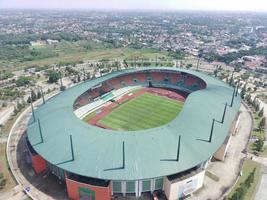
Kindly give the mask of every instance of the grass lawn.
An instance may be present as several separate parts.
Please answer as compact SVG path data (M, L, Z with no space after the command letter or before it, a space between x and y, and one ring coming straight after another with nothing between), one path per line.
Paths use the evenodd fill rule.
M6 150L6 143L0 143L0 173L3 173L4 177L6 180L6 184L2 190L0 190L0 192L3 192L7 191L12 188L16 185L16 183L13 178L10 171L9 172L7 161L5 152Z
M127 130L131 131L138 130L147 129L160 126L165 124L169 122L174 119L181 110L183 106L183 102L179 102L179 101L163 97L148 93L144 93L144 94L133 99L121 105L99 121L102 124L111 128L115 130Z
M243 183L249 175L253 170L255 167L256 169L253 183L251 184L250 188L247 189L244 200L251 200L255 192L257 184L259 180L260 176L261 165L259 163L246 159L244 163L242 169L242 175L239 179L237 183L233 189L232 190L227 197L227 199L231 199L230 198L234 193L235 190L239 187L241 183Z
M264 146L263 149L263 151L259 153L260 156L267 157L267 146Z
M264 131L262 131L258 130L258 125L261 118L261 117L258 116L258 112L257 112L253 110L253 116L254 124L254 128L252 132L251 133L252 136L255 136L260 139L264 140L265 136L265 135ZM249 144L249 152L253 153L254 152L255 152L254 148L254 144L255 143L251 142ZM267 150L264 149L264 151L259 153L259 155L264 156L266 156L267 154Z
M256 137L264 140L265 134L263 131L255 130L253 130L251 134L252 136L256 136Z
M157 50L149 49L142 49L138 50L129 48L107 48L102 45L99 45L93 42L91 45L93 48L89 50L84 49L83 46L89 42L80 41L78 42L61 42L55 47L50 45L46 45L39 47L33 47L43 52L52 51L56 56L51 56L46 58L30 61L21 62L17 60L10 60L7 64L4 60L0 60L0 64L7 65L13 69L21 69L22 67L37 66L43 66L58 63L61 61L67 62L72 61L94 60L109 59L118 59L116 58L125 59L141 58L146 59L154 59L157 57L167 57L167 52L162 52Z

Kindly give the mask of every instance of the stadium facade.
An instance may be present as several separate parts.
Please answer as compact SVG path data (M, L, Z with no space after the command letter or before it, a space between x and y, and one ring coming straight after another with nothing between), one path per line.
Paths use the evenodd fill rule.
M169 200L179 199L187 196L202 187L206 168L211 159L224 160L231 137L237 127L239 110L241 99L236 90L219 80L202 73L178 68L156 68L145 68L131 69L114 72L92 80L87 81L67 90L48 100L34 111L27 128L27 144L32 166L36 174L49 171L66 183L67 192L70 199L83 199L108 200L117 195L138 197L144 194L159 190L163 190ZM167 124L160 127L137 131L115 131L97 127L86 123L80 119L86 112L85 106L98 101L111 101L114 91L129 86L135 86L165 88L185 94L187 97L182 110L176 118Z

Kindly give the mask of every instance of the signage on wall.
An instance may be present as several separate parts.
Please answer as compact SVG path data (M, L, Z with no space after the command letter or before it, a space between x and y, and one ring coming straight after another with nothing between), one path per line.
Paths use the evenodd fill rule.
M95 200L95 191L88 188L81 188L83 187L79 188L79 196L80 200Z

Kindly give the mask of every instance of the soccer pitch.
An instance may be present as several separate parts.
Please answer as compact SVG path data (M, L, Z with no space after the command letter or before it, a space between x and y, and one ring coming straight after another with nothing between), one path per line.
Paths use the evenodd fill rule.
M129 101L124 103L117 108L116 108L110 113L99 121L99 123L108 127L115 130L126 130L131 131L138 130L147 129L160 126L165 124L169 122L174 119L181 110L183 106L183 102L182 102L164 97L159 96L149 93L145 93Z

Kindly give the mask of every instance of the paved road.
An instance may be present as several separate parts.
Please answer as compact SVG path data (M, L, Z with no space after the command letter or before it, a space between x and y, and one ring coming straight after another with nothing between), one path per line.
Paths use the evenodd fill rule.
M259 157L252 155L250 155L254 158L252 159L257 162L262 164L263 166L267 167L267 157Z
M258 188L258 192L257 190L254 200L267 200L267 170L265 169L261 178L260 184Z
M2 125L9 119L13 112L14 108L13 106L10 106L4 109L4 110L0 112L0 125Z

